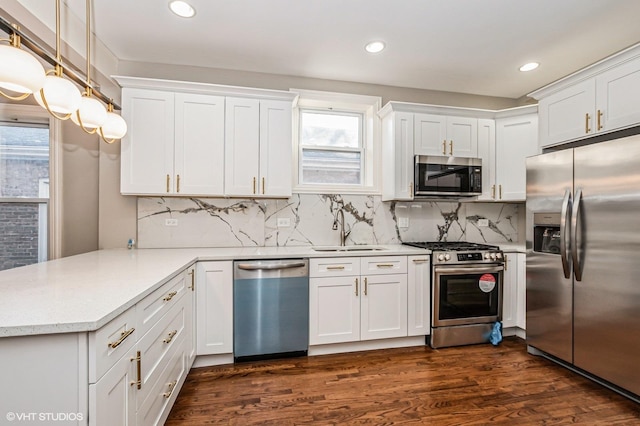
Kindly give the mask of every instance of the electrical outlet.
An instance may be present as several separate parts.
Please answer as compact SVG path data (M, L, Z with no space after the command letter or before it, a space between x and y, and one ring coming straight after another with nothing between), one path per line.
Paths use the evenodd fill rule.
M290 218L278 218L277 221L277 226L278 228L285 227L289 227L290 225Z
M489 222L488 219L478 219L478 226L481 227L487 227L489 226Z
M173 227L178 226L178 219L170 218L172 219L165 219L165 226L171 226Z
M398 220L398 227L401 228L408 228L409 226L409 218L407 217L399 217Z

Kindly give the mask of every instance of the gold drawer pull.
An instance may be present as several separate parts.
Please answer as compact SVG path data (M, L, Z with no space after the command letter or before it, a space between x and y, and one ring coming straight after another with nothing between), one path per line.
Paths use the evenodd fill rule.
M358 296L358 278L355 278L355 295Z
M412 261L417 264L418 263L426 263L430 260L426 259L413 259Z
M137 365L137 380L130 383L131 386L137 385L137 389L141 389L141 352L137 350L137 354L135 358L131 358L130 361L136 361Z
M603 113L601 110L597 110L597 130L599 131L603 129L602 120Z
M453 143L454 143L452 139L450 142L450 155L453 155Z
M329 270L344 270L345 268L345 267L341 265L339 266L327 266L326 269Z
M364 295L367 296L368 284L368 280L366 276L364 279Z
M444 140L443 143L443 147L442 154L445 155L446 155L446 140Z
M171 395L177 384L177 380L167 384L168 388L168 391L164 393L163 394L164 398L170 398Z
M590 115L591 114L587 113L585 115L585 134L587 134L591 132L590 125L589 126L590 119Z
M168 332L168 337L163 340L164 343L170 343L177 333L177 330L174 330L169 333Z
M189 288L193 291L195 291L195 273L193 269L191 269L188 273L191 277L191 285L187 288Z
M180 176L178 173L176 181L177 191L175 192L179 193L180 191Z
M117 348L121 343L135 331L135 328L131 328L131 329L123 331L120 336L119 339L114 342L112 342L108 343L108 347L112 348L113 349Z
M162 299L165 301L170 301L177 293L177 291L172 291L174 292L170 292L167 296Z
M390 268L394 267L394 264L377 264L376 266L379 268Z
M170 191L170 176L168 173L166 176L166 192L169 193Z

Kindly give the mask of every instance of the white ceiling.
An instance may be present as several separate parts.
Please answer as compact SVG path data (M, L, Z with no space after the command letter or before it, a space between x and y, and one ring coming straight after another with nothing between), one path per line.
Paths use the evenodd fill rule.
M198 13L191 19L178 18L168 10L168 0L93 0L93 31L120 60L186 65L249 71L516 98L640 41L640 1L636 0L189 0ZM382 39L387 43L387 50L373 56L363 51L366 42ZM84 22L85 0L65 0L74 13ZM524 73L518 71L519 66L530 61L540 62L541 66L535 71Z

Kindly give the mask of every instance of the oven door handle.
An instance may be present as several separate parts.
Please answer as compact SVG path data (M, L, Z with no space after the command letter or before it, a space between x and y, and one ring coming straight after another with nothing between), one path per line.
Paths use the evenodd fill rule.
M448 266L434 266L434 273L445 274L456 274L481 273L495 273L504 271L504 265L492 265L490 266L468 266L470 267L458 266L454 267Z

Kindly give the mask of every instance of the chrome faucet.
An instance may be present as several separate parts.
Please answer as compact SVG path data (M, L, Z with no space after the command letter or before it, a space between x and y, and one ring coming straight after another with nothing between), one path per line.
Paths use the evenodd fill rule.
M346 238L344 223L344 213L342 209L339 209L336 214L332 228L333 230L337 230L338 228L338 215L340 215L340 246L345 246L345 242Z

